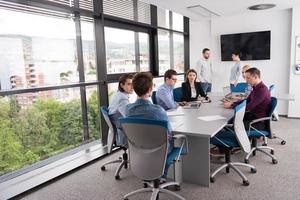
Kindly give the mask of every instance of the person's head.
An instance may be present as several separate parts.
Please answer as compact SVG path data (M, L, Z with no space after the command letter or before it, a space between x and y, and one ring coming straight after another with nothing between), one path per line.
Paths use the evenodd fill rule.
M165 83L169 86L174 86L176 84L177 78L177 72L175 70L171 69L170 69L166 71L164 75L164 79Z
M232 60L235 61L240 61L240 52L238 51L233 51L232 54Z
M210 55L210 49L206 48L205 47L202 51L202 54L205 59L209 59Z
M133 76L132 74L126 74L122 75L119 79L119 82L118 89L120 92L124 92L130 94L134 93L133 92L132 82Z
M197 72L193 69L189 69L186 73L186 81L187 83L191 82L195 82L197 78Z
M254 86L261 82L260 75L260 70L254 67L255 68L251 68L247 70L246 70L245 74L246 80L246 82L253 86Z
M243 79L247 80L246 79L245 72L252 67L249 65L244 65L242 68L242 75Z
M140 97L150 97L152 93L153 87L153 77L151 73L147 72L142 72L135 74L135 76L133 78L133 82L132 80L134 90L136 94Z

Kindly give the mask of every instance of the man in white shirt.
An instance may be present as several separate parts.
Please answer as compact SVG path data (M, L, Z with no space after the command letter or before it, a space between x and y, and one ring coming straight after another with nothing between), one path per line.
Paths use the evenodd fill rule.
M210 53L210 49L206 48L205 47L202 51L202 57L197 63L197 69L196 69L199 79L201 86L205 94L207 94L207 92L211 92L212 84L212 67L210 59L209 61Z
M241 63L240 56L240 52L238 51L233 51L232 54L232 59L235 63L233 67L231 68L230 77L230 85L231 89L236 86L239 82L244 82L242 76L242 68L243 64Z

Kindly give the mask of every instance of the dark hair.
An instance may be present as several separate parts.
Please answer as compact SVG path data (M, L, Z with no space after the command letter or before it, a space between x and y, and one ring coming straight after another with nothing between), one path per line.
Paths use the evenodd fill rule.
M203 55L206 51L210 51L210 49L206 48L205 47L202 51Z
M188 76L189 73L195 73L196 75L195 83L197 78L197 74L196 70L192 69L189 69L186 73L186 77L185 82L188 83L189 83Z
M131 74L126 74L122 75L119 79L118 89L120 92L124 92L124 89L120 86L123 85L125 84L127 79L133 79L133 75Z
M151 73L147 72L142 72L135 74L135 76L133 78L133 88L135 92L139 97L145 95L153 85L153 77Z
M166 81L166 78L171 79L173 75L177 75L177 72L175 70L171 69L170 69L166 71L164 75L164 81Z
M236 50L234 50L233 52L232 50L232 55L239 56L240 58L240 51Z
M244 73L248 73L252 76L257 75L260 79L260 70L254 67L255 68L251 68L245 71L247 72Z

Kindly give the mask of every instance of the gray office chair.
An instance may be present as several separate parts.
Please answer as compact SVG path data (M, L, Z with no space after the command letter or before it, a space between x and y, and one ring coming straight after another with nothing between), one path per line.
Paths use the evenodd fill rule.
M111 121L107 107L103 106L100 109L103 116L109 128L107 144L108 153L111 153L114 147L117 147L116 142L116 129ZM118 146L124 151L122 157L120 157L116 160L109 161L105 163L101 166L101 170L103 171L106 170L106 166L110 164L119 163L121 163L120 164L115 173L115 179L118 180L120 179L120 172L123 167L126 169L128 168L128 159L127 148L122 146Z
M241 147L244 152L249 153L251 149L251 145L247 135L243 121L245 111L246 107L246 100L242 102L242 103L235 107L235 115L233 127L234 130L227 128L224 129L211 139L211 143L225 150L225 161L227 162L217 169L211 174L210 181L214 183L216 174L222 170L222 169L226 168L226 172L229 173L230 168L237 172L237 173L243 180L243 185L247 186L250 184L247 178L236 166L242 166L249 167L252 173L256 173L256 168L252 165L247 164L239 162L231 162L230 158L231 150L235 147Z
M139 189L128 194L124 196L124 200L128 200L129 197L139 193L152 192L151 200L157 200L159 192L163 193L168 194L181 200L186 200L174 192L173 192L163 188L176 185L179 186L179 183L175 182L168 182L160 185L160 179L163 175L167 159L168 150L167 146L168 136L168 122L155 120L127 117L129 118L121 118L120 122L127 137L129 146L129 152L131 160L131 169L134 175L145 181L154 183L148 186L152 186L150 187ZM178 152L178 156L180 156L181 152Z

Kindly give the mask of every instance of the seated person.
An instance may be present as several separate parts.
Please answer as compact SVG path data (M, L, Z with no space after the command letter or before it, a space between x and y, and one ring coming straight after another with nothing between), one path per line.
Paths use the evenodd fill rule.
M267 117L268 115L269 110L271 102L271 96L268 87L264 84L260 78L260 70L256 68L251 68L245 71L246 82L251 85L253 89L249 96L247 97L247 101L246 110L244 118L245 129L248 130L249 128L249 123L253 120L264 117ZM236 106L239 102L224 101L224 107L227 108L232 108ZM258 123L254 124L254 127L259 130L264 130L265 128L265 122L260 122L262 123Z
M197 72L193 69L191 69L186 72L186 81L182 83L182 101L190 102L191 101L203 100L205 97L208 101L208 98L204 92L201 86L200 82L196 82L197 78Z
M110 105L108 109L109 109L109 115L111 116L112 122L115 127L117 132L116 137L116 139L117 145L127 147L127 140L122 130L121 124L119 122L119 118L125 116L125 109L126 107L129 103L129 94L133 93L132 81L133 75L131 74L125 74L120 77L119 80L118 90L112 97Z
M242 69L242 76L243 78L247 83L246 79L246 75L245 75L247 70L251 68L251 66L249 65L244 65ZM245 93L246 97L248 97L253 89L251 85L248 83L248 85L245 89Z
M127 105L125 112L125 116L130 117L137 117L147 119L162 120L169 121L166 112L161 106L153 104L152 103L149 99L151 97L153 88L153 78L151 74L152 73L142 72L136 74L133 79L133 87L138 97L135 103L134 103ZM169 155L173 148L173 146L172 131L171 126L169 122L168 129L168 134L169 132L168 139L168 149ZM164 178L166 177L169 166L165 166L165 171L163 177Z
M178 105L184 105L187 103L185 102L178 102L180 103L175 102L173 92L173 90L177 80L177 73L175 70L171 69L170 69L166 71L164 75L164 84L159 87L156 92L156 98L157 104L164 108L165 110L176 109Z

